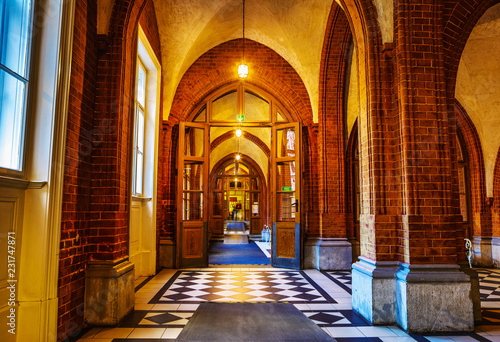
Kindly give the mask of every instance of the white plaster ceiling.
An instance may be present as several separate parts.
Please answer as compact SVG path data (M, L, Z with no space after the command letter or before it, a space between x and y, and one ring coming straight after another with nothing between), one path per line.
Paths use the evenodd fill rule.
M203 53L225 42L242 37L242 0L154 0L155 9L160 33L162 53L162 70L164 78L164 120L168 117L175 91L184 73ZM275 51L291 64L303 81L309 94L313 110L314 119L317 123L318 107L319 71L323 44L327 21L333 0L245 0L245 37L260 43Z
M482 16L473 30L467 42L461 58L458 71L455 96L465 109L475 126L481 141L485 163L487 196L493 197L493 180L496 157L500 146L500 27L500 4L492 7Z

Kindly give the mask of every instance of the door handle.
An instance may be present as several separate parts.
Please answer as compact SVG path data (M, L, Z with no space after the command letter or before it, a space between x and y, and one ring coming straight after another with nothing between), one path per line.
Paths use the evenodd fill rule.
M296 202L291 204L292 208L294 205L295 209L295 212L298 213L299 211L299 200L297 199L294 201Z

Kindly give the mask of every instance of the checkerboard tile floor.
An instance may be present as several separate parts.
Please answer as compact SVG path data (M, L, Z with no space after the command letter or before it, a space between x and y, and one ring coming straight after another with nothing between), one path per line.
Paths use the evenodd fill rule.
M116 328L91 328L78 342L174 341L195 311L201 302L287 302L292 303L316 324L339 342L372 341L394 342L419 341L500 341L500 270L478 269L483 316L483 324L476 327L475 333L449 336L430 336L410 335L396 326L372 326L351 310L351 272L322 272L315 270L296 271L268 268L248 268L230 267L182 270L164 270L151 279L136 292L135 311L130 315Z

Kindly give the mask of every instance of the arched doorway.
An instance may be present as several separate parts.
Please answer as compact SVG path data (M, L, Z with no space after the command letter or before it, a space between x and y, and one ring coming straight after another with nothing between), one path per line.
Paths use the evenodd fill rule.
M300 208L300 125L277 100L269 94L248 84L238 83L226 87L214 93L201 103L185 122L179 124L179 149L177 183L177 267L202 267L208 265L208 242L212 234L223 234L224 220L248 221L248 228L252 234L258 234L267 221L272 228L272 266L301 268L301 236L300 225L302 212ZM245 157L236 161L237 155Z
M210 239L221 238L224 233L225 223L234 221L243 222L248 233L252 235L256 235L260 234L263 226L269 223L269 215L267 195L267 179L258 164L247 155L240 155L240 160L236 160L236 152L228 156L215 165L211 171L209 179L209 222L208 226Z

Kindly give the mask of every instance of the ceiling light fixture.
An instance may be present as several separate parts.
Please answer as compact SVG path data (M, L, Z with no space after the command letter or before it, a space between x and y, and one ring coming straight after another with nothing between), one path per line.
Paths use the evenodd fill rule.
M240 78L246 78L248 75L248 65L246 65L244 61L245 59L245 0L243 0L243 59L242 64L239 65L238 70L238 74Z

